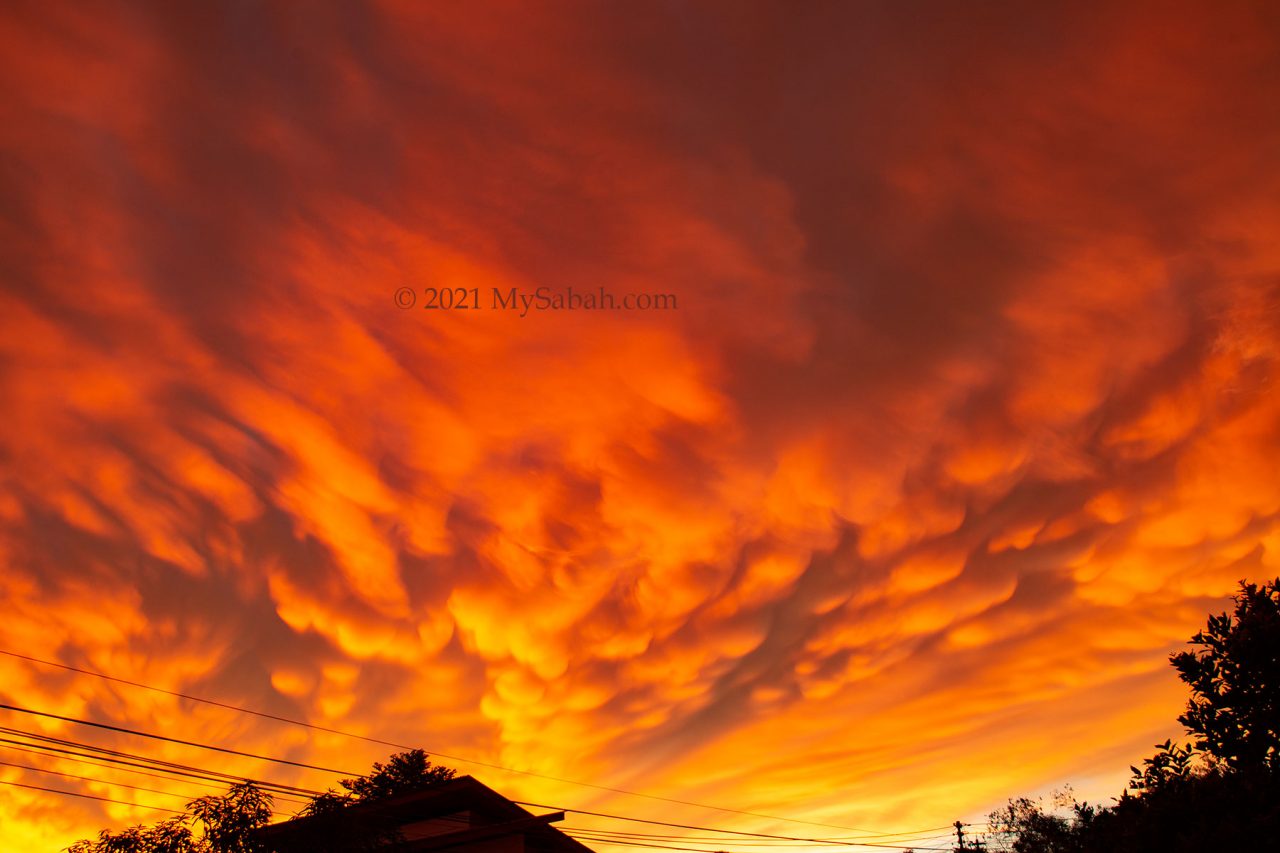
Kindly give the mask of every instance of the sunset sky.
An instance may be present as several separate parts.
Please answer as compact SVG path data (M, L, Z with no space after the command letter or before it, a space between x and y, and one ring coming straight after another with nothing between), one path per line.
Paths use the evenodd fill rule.
M510 796L558 806L805 837L914 832L982 818L1010 797L1072 787L1105 802L1176 724L1186 694L1167 660L1244 579L1280 576L1280 5L1264 2L620 2L66 3L6 2L0 27L0 649L451 756L438 759ZM0 655L0 703L359 772L395 750ZM166 814L6 785L0 788L0 850L32 853ZM0 725L318 789L338 777L0 711ZM93 777L93 783L0 764L0 780L176 809L184 802L106 783L158 786L131 774L0 749L0 761ZM664 298L665 309L502 308L515 292ZM829 825L825 828L638 797L560 780ZM472 309L427 308L434 287L476 298ZM563 825L628 829L577 816Z

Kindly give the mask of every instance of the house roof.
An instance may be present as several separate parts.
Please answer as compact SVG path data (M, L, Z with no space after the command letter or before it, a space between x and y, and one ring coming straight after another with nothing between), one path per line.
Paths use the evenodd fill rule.
M323 835L334 826L370 825L403 827L411 823L447 818L462 813L468 814L468 822L455 831L438 831L429 836L395 844L391 849L398 851L460 851L473 844L515 834L524 835L528 847L549 853L594 853L590 849L549 824L564 818L564 812L535 815L470 776L463 776L416 791L369 803L353 804L332 815L300 817L265 827L258 831L258 838L268 845L288 848L301 839Z

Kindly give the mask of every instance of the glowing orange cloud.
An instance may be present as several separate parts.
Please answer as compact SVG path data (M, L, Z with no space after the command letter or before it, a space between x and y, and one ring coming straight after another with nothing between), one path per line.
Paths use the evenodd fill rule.
M895 831L976 819L1006 798L1074 780L1086 796L1112 796L1150 744L1174 733L1182 694L1165 659L1243 577L1280 574L1280 275L1274 13L1250 6L989 7L968 16L821 3L801 14L761 4L680 6L383 3L335 8L18 4L0 16L3 288L0 292L0 648L480 762L443 761L534 801L773 831L788 824L577 787L558 778L830 824ZM2 701L360 772L389 749L0 657ZM0 802L0 847L37 851L155 815L145 809L7 788ZM4 724L312 787L334 784L325 774L7 716ZM671 295L674 310L513 312L492 294L539 289ZM105 768L89 783L2 766L0 778L157 806L182 802L112 785L137 779ZM425 309L427 288L477 293L474 310ZM85 771L47 757L25 756L48 770Z

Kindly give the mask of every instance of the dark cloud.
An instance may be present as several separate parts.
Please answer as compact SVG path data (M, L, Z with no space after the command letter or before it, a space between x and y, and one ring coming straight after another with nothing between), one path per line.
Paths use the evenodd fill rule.
M0 433L0 585L8 612L0 646L359 732L555 776L870 827L936 825L1075 774L1108 796L1145 745L1168 734L1180 698L1164 658L1242 576L1276 571L1276 258L1277 16L1255 4L988 4L970 9L904 3L496 4L487 9L389 2L338 7L110 5L61 10L20 3L4 15L0 192L0 376L8 412ZM64 712L210 733L250 748L345 766L383 757L376 748L7 663L5 692ZM397 287L537 288L675 293L678 311L529 316L395 309ZM5 806L18 845L63 844L120 815L72 808L54 819L34 795ZM487 769L513 793L581 804L585 789Z

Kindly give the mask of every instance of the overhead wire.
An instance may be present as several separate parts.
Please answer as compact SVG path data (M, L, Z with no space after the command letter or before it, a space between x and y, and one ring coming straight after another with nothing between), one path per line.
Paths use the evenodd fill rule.
M68 761L89 766L131 773L137 775L168 781L175 781L171 777L149 772L144 770L123 767L121 763L116 765L95 761L88 758L78 758L62 755L52 755L40 750L8 745L0 748L44 757L62 761ZM192 785L213 789L222 789L225 785L216 784L193 777L180 780L185 784ZM168 771L176 775L178 771Z
M678 840L684 842L717 843L724 841L723 837L689 835L685 834L666 834L618 829L593 828L583 830L604 835L662 840ZM916 837L938 837L939 830L948 830L940 835L951 835L950 827L937 827L925 829L908 831L897 833L886 833L880 840L891 838L909 840ZM761 841L743 842L751 846L757 846L777 848L798 847L813 847L813 841L782 838L775 840L771 838ZM863 839L844 839L829 837L820 840L824 842L856 842Z
M896 844L807 838L775 835L643 819L608 813L573 809L551 805L512 801L527 806L609 819L709 832L742 838L759 838L792 842L803 842L810 846L817 845L875 847L900 847ZM145 766L182 776L197 774L196 778L207 779L223 777L223 781L239 781L242 777L161 760L40 734L0 727L0 731L12 732L40 740L102 753L105 760L119 763L122 759L133 758L146 762ZM270 788L283 788L313 795L319 792L258 780L249 780ZM42 747L57 753L70 753L74 759L77 755L61 747ZM17 743L10 739L0 738L0 743ZM739 842L739 846L751 846L749 842ZM122 763L137 767L133 762L123 761ZM893 836L899 838L910 833L902 833ZM706 853L705 848L683 848L701 850ZM65 718L75 722L83 722L73 718ZM23 744L30 747L39 744Z
M688 843L708 845L722 844L727 840L723 837L694 836L686 835L643 833L580 827L575 827L573 831L591 834L603 840L614 838L629 840L638 840L677 841ZM799 842L764 840L762 841L740 841L737 845L754 848L781 849L811 848L815 846L812 842ZM924 840L948 836L952 833L932 833L928 831L903 832L892 837L896 840L903 841ZM847 842L847 846L856 846L858 841Z
M677 841L691 843L724 845L732 839L636 833L581 827L565 829L566 834L602 845L614 844L662 849L672 849L710 853L705 847L687 847L660 842ZM57 771L0 761L0 765L12 766L62 776L169 796L183 797L184 795ZM945 836L934 835L921 838L900 838L897 843L886 843L850 842L839 846L889 848L898 849L922 841ZM763 846L799 848L814 846L814 840L803 843L787 843L747 841L737 843L737 847L757 848ZM732 831L700 828L704 831L737 834ZM607 815L611 818L621 820L638 820L616 815ZM199 773L215 773L218 771L205 771L193 767ZM74 743L62 739L48 738L62 743ZM263 785L272 785L275 783L259 782ZM73 761L83 761L83 759L68 758ZM109 765L94 764L94 766L109 767ZM92 745L81 745L93 749ZM61 759L65 756L53 756ZM600 817L606 813L597 813Z
M317 794L314 790L231 774L149 757L61 738L0 726L0 731L32 739L34 743L0 737L0 744L7 744L8 748L21 747L27 752L34 748L46 753L56 753L53 757L67 757L73 761L93 758L137 770L158 770L167 774L219 783L225 785L249 781L277 797L299 803L308 802L296 798L297 793L310 798Z
M182 799L190 799L187 795L129 784L121 782L116 782L33 766L4 761L0 761L0 766L10 767L73 779L118 787Z
M181 739L158 734L41 711L0 702L0 710L8 710L110 731L144 737L161 741L266 761L307 769L349 776L361 775L352 771L341 770L238 750Z
M633 839L623 839L603 838L587 834L578 834L580 830L565 830L566 834L598 844L614 844L626 846L651 847L662 849L677 849L702 853L727 853L727 848L731 848L738 853L755 853L756 845L749 843L732 844L714 848L675 846L669 844ZM900 850L917 845L919 841L926 841L946 836L941 834L917 839L902 839L897 841L865 842L850 842L842 846L852 848L868 848L894 850Z
M179 781L184 784L219 790L225 789L228 783L218 784L202 781L202 777L192 776L188 778L173 770L167 771L178 776L178 779L119 764L104 763L88 759L59 754L52 754L36 749L30 749L6 744L0 747L7 750L20 752L58 761L64 761L108 770L153 778L168 782ZM291 816L297 813L286 808L277 807L276 802L294 808L307 805L309 801L267 790L264 785L254 782L271 794L273 816ZM66 773L58 773L74 778L82 778L88 781L96 781L104 784L157 793L162 793L152 789L120 782L80 777ZM198 797L189 793L163 792L171 795L181 797L191 801ZM37 768L30 768L39 772L54 773L59 771ZM6 762L0 763L15 767L22 766Z
M144 765L132 765L150 767L164 772L175 771L200 774L208 780L229 783L248 781L285 794L300 794L311 797L319 793L311 789L254 779L250 777L194 767L190 765L130 753L99 746L1 726L0 732L13 734L39 741L84 750L105 756L122 759L125 764L130 760L144 762ZM29 746L35 745L0 737L0 743L19 744ZM51 747L43 747L53 752L69 752L62 749ZM70 752L78 756L84 753Z
M358 734L177 691L173 691L151 685L0 648L0 654L38 664L53 667L182 699L328 733L404 750L417 748L391 741ZM842 825L793 818L632 791L616 787L584 782L449 754L423 747L430 754L446 759L567 784L636 797L722 812L792 823L863 833L868 837L893 834Z
M943 828L897 832L879 832L840 825L785 817L639 793L613 787L580 782L431 751L436 756L576 785L700 808L800 824L840 829L862 834L843 838L812 838L748 832L650 820L542 804L521 803L527 805L585 815L678 828L723 833L743 837L754 837L832 846L887 846L883 844L858 844L869 839L901 838ZM52 713L0 702L0 709L23 713L89 727L243 757L356 778L358 773L265 755ZM330 733L403 749L412 749L406 745L356 734L175 691L171 691L138 682L0 649L0 654L173 696L179 698ZM240 777L192 768L224 779ZM294 788L298 792L313 796L315 792Z
M606 843L632 847L641 847L651 849L659 849L683 851L687 851L690 853L709 853L705 848L697 848L663 844L645 844L636 842L617 841ZM713 853L728 853L728 851L713 851Z
M823 839L723 829L671 822L629 817L607 813L575 809L525 801L512 800L518 804L537 808L554 809L569 813L649 824L689 830L716 832L743 837L772 839L777 840L805 842L817 845L838 846L848 846L859 842L848 839ZM875 836L862 836L862 838L879 838L898 837L915 833L886 833Z
M588 830L567 828L565 832L573 837L599 845L616 845L664 848L680 841L681 849L702 851L702 853L716 853L730 849L738 853L761 853L761 847L767 847L756 842L730 842L727 838L716 842L691 842L681 838L661 839L648 839L599 835ZM844 846L852 850L866 848L896 850L949 836L945 833L918 837L897 839L892 841L868 842L850 842ZM815 849L815 845L797 845L791 849ZM696 847L685 847L684 844L701 844ZM766 849L777 849L772 846Z
M591 835L602 840L614 839L632 841L677 841L685 843L712 846L726 843L726 837L715 837L668 835L621 832L588 828L574 828L573 831ZM812 843L763 840L765 841L740 841L740 846L773 850L806 849L814 847Z
M140 785L132 785L123 781L104 779L94 776L85 776L59 770L51 770L51 768L20 765L16 762L0 761L0 766L5 766L52 775L65 777L102 785L106 785L153 794L158 794L162 797L172 797L191 801L198 798L188 794L159 790ZM276 807L274 803L286 799L277 794L270 794L273 801L271 808L271 815L278 817L288 817L294 815L289 809ZM126 806L135 806L139 808L162 808L158 806L147 806L141 803L132 803L125 800L118 800L106 798L106 802L120 803ZM77 761L84 763L91 763L62 756L45 756L60 760ZM288 802L294 807L307 801L289 798ZM180 815L187 812L181 812L176 809L163 809ZM95 765L112 771L117 768L104 765ZM80 794L73 792L59 792L75 797ZM184 783L193 784L201 784L194 781L183 779ZM35 754L45 754L35 751L23 751ZM138 771L125 768L125 772L138 772ZM156 779L166 779L162 775ZM14 749L14 747L5 747L9 749Z
M353 771L341 770L208 744L170 737L140 730L106 724L0 702L0 709L60 720L66 722L229 754L346 776L360 776ZM745 837L771 838L780 840L809 842L821 845L848 846L843 840L825 839L730 830L629 817L605 813L523 801L512 801L522 805L588 815L686 829L720 832ZM896 837L906 833L879 833L857 837L862 839Z
M0 784L16 787L105 802L177 814L184 814L184 812L159 806L146 805L104 797L21 783L4 780L0 780Z
M668 839L676 841L686 840L681 836L661 836L653 834L648 835L641 833L628 833L588 828L568 828L565 833L575 837L580 837L602 846L608 845L689 851L689 853L709 853L706 847L688 847L674 844L660 843L653 839ZM182 796L166 792L150 789L88 777L13 764L9 762L0 762L2 764L51 773L79 779L170 796ZM903 849L919 842L942 836L932 836L928 838L919 838L911 839L901 838L897 843L856 841L837 845L849 847L872 847L882 849ZM150 806L133 803L54 789L47 789L40 786L21 785L20 783L11 783L21 787L25 787L73 796L79 796L145 808L162 810L180 814L181 812L156 806ZM736 831L688 825L688 828L706 832L716 832L728 835L756 838L771 838L765 833L743 833ZM612 814L597 812L589 815L627 821L636 821L646 823L659 823L663 825L674 825L663 822L658 822ZM22 733L63 744L73 744L90 749L97 749L93 745L82 744L72 741L27 733ZM825 839L793 839L785 837L777 837L795 841L806 841L805 845L795 844L774 846L810 846L831 842ZM729 842L733 839L724 838L720 839L697 839L688 843L720 843ZM737 847L760 847L761 842L737 842ZM534 807L563 810L553 806L525 803ZM220 771L206 771L199 768L191 768L198 773L216 774ZM583 813L576 810L566 810L576 813ZM262 783L269 785L274 783Z

